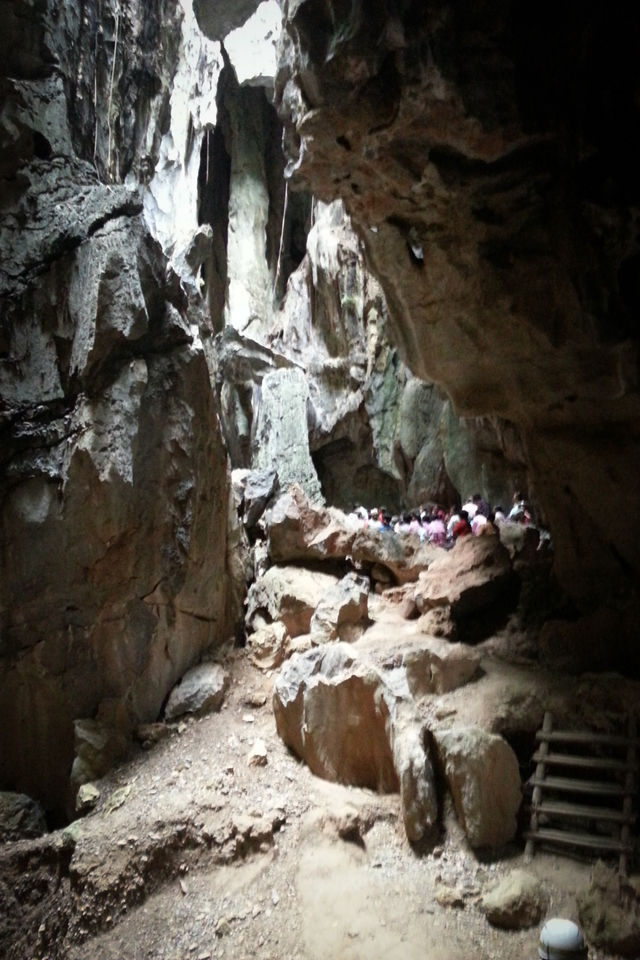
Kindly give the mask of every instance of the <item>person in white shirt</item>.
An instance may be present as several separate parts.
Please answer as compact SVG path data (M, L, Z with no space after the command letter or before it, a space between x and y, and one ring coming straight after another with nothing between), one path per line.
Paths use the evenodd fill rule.
M465 504L463 504L462 508L467 514L469 521L472 521L477 511L477 505L474 501L472 497L470 496Z
M471 523L473 535L477 535L480 528L488 522L486 517L482 514L477 512L476 513Z

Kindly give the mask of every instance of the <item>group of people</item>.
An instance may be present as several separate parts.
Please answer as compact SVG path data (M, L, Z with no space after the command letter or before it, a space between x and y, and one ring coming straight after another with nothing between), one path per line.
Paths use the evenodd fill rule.
M461 537L472 535L476 536L497 534L501 523L530 523L532 518L522 493L518 491L514 495L512 508L506 514L499 505L492 508L480 494L471 495L462 506L457 506L447 511L436 504L426 507L421 507L394 517L383 507L368 509L356 503L349 516L353 522L383 532L389 531L417 536L422 541L427 541L439 546L450 547Z

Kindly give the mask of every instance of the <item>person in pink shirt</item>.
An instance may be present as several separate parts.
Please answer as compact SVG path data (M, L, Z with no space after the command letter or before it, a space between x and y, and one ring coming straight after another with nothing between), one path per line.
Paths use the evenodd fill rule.
M442 511L437 511L435 515L429 523L427 528L429 541L436 545L443 545L446 540L446 528L444 522L444 516Z

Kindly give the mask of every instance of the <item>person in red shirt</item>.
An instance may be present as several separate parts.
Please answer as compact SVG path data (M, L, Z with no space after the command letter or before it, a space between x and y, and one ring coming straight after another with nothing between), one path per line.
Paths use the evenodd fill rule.
M454 525L452 531L452 536L455 542L459 537L471 534L472 530L471 525L469 522L468 515L464 509L459 512L459 520Z

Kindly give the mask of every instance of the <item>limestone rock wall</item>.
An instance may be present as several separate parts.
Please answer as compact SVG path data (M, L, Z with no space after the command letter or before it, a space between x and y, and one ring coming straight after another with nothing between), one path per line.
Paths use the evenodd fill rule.
M182 12L176 0L105 0L100 4L6 3L2 36L3 92L0 128L3 185L0 231L0 426L2 522L0 564L0 781L38 797L58 816L70 809L68 781L73 755L73 720L92 717L122 734L138 721L155 719L170 686L207 649L229 639L239 612L238 589L228 572L229 483L214 394L198 333L198 314L144 224L142 187L158 154L169 117L171 80L177 64Z
M382 290L365 263L364 251L341 202L328 205L315 201L312 224L307 238L305 258L291 276L269 340L306 370L309 384L308 428L311 450L328 502L349 508L355 500L370 505L383 503L392 509L433 499L447 502L456 495L445 469L440 427L444 401L433 386L411 376L389 339L388 310Z
M532 494L544 511L555 541L557 574L579 603L590 605L635 588L640 570L640 544L634 518L640 508L638 422L638 193L637 25L633 13L613 17L598 3L558 10L545 3L525 8L516 3L378 3L362 0L347 5L321 0L293 0L284 4L285 28L275 95L285 127L292 182L326 200L341 196L365 246L368 261L385 291L396 341L413 372L444 387L457 414L485 419L516 471L524 466Z
M215 111L207 113L214 125L202 143L200 183L200 216L211 228L213 254L204 265L214 331L225 331L225 341L212 351L227 442L234 467L249 467L265 460L258 448L264 439L263 425L275 414L264 409L262 382L266 367L298 366L306 373L309 397L303 460L308 461L307 445L328 502L348 506L355 500L397 508L434 499L447 504L475 489L496 500L507 500L522 475L504 465L491 421L485 422L480 444L472 430L454 431L458 421L440 391L409 373L390 341L387 302L366 261L364 245L357 237L342 204L324 205L305 192L286 191L281 143L283 132L272 105L273 85L269 62L281 22L274 2L261 4L257 14L221 42L224 68L219 76ZM307 465L297 477L284 449L278 455L274 447L271 459L280 457L283 473L307 487L310 477ZM198 5L198 16L212 38L218 34L206 24L206 4ZM194 116L192 140L197 140L198 121ZM469 457L462 456L463 437L469 447ZM204 89L204 81L197 82L193 95Z

